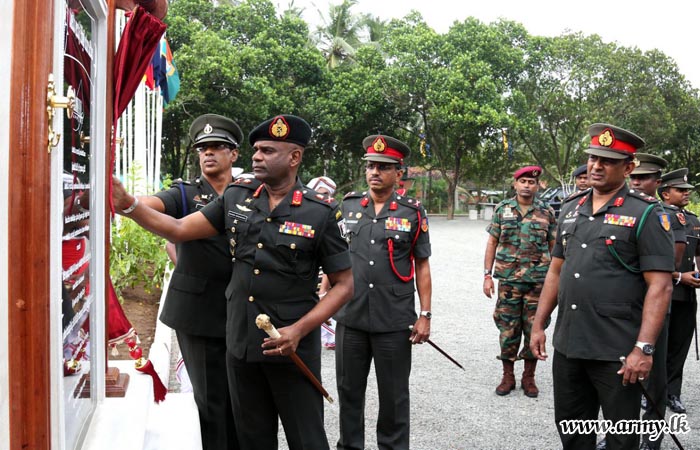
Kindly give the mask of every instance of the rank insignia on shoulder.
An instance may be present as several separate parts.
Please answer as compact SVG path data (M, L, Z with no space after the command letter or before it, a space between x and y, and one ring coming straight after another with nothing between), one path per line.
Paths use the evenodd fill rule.
M408 232L412 231L411 230L411 223L408 219L404 218L388 217L385 223L385 230Z
M676 216L681 225L686 225L686 219L684 214L680 212L676 214Z
M312 226L293 222L285 221L285 223L279 226L279 233L305 237L306 238L313 238L315 234L315 231Z
M422 218L421 229L424 233L427 232L428 232L429 228L428 222L428 218L426 217Z
M657 216L659 216L659 220L661 224L663 229L668 232L671 228L670 217L668 213L661 213Z
M609 224L633 228L636 222L637 218L633 216L627 216L615 214L605 214L604 219L604 224Z
M335 214L335 219L338 220L342 217L342 211L339 209L338 209Z

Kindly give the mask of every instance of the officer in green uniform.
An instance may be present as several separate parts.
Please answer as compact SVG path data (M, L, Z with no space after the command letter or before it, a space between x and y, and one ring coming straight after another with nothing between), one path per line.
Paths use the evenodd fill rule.
M228 376L239 442L243 449L277 449L278 420L281 419L290 449L329 449L324 427L322 396L288 357L294 351L320 380L320 325L338 310L352 295L352 271L347 244L341 235L342 214L334 201L305 188L296 175L312 129L304 119L290 115L280 115L261 123L248 136L253 149L252 166L256 179L244 178L228 187L223 195L199 211L181 219L174 219L141 206L115 181L113 190L114 204L123 208L122 212L146 228L174 242L196 239L226 233L233 271L226 293L228 299L226 332ZM255 318L262 313L267 314L282 336L274 340L255 326ZM321 265L333 285L320 303L316 292L317 274Z
M683 240L684 250L677 266L677 271L673 273L674 284L669 325L668 338L667 372L668 376L668 406L674 413L685 413L686 410L681 400L682 381L684 364L690 347L695 326L695 320L697 309L696 289L700 286L700 281L696 276L697 272L694 259L698 251L697 216L684 209L677 209L673 212L685 229ZM694 186L687 182L688 168L682 168L663 175L659 189L659 193L666 207L683 208L688 205L690 193Z
M192 386L195 401L198 408L203 450L239 449L227 380L225 331L226 303L225 290L231 276L231 268L227 239L222 234L208 238L177 244L176 265L170 281L160 320L176 331L178 342ZM191 181L175 181L171 188L149 197L139 197L142 203L171 217L180 218L197 211L220 196L232 181L231 166L237 160L243 135L239 126L232 120L216 114L206 114L196 118L190 126L189 135L194 149L198 152L201 175Z
M589 129L591 143L588 149L588 182L592 189L570 197L561 210L552 261L543 288L531 335L531 348L537 359L546 360L544 325L555 307L559 306L554 335L553 377L555 420L564 449L595 448L595 434L576 434L568 430L568 420L597 420L601 406L605 418L614 424L639 418L641 391L637 382L648 377L653 362L654 344L663 324L672 291L671 273L674 269L674 251L670 228L669 214L663 211L655 198L628 188L625 180L635 167L634 156L645 141L629 131L608 124L593 124ZM633 434L616 434L609 432L606 437L608 449L638 449L640 436Z
M508 395L515 387L514 362L523 358L525 367L521 381L521 386L528 397L537 397L539 393L534 377L537 362L529 348L531 325L534 318L541 290L551 259L550 252L554 242L554 231L556 223L554 210L536 197L539 179L542 169L538 166L525 166L514 172L514 188L517 194L512 198L503 201L495 208L493 217L486 230L489 234L484 260L484 275L483 292L490 299L494 293L494 284L492 276L499 279L497 302L493 317L499 332L500 353L497 357L503 364L503 377L495 392L499 395ZM518 354L522 338L523 346Z
M379 397L379 409L377 427L377 446L381 449L409 449L410 425L410 402L409 383L412 344L426 342L430 333L432 287L429 260L431 253L426 212L419 201L397 194L394 189L402 174L403 159L409 155L411 149L404 143L387 135L372 135L362 140L365 151L367 192L350 192L343 200L342 209L352 260L355 295L336 315L336 376L340 407L340 436L336 448L347 450L360 450L365 448L364 418L365 394L370 365L374 361ZM416 315L415 304L416 287L420 303L420 314Z

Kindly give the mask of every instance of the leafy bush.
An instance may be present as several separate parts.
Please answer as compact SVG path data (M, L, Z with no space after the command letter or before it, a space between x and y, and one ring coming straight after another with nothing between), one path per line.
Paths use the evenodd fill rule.
M123 218L112 223L112 243L110 257L110 273L115 288L119 294L123 288L142 285L149 294L153 288L159 289L166 269L169 264L169 260L165 251L166 240L147 231L131 220Z

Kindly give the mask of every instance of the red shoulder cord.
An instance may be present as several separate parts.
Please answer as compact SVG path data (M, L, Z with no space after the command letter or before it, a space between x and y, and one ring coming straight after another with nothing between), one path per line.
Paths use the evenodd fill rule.
M393 252L394 254L394 246L393 239L389 238L387 244L388 246L390 265L394 273L400 280L404 282L408 282L412 280L414 276L415 271L414 258L413 250L418 237L421 231L421 215L419 209L417 212L418 224L418 228L412 243L411 244L411 249L409 254L410 268L410 274L407 276L402 276L398 271L395 266Z

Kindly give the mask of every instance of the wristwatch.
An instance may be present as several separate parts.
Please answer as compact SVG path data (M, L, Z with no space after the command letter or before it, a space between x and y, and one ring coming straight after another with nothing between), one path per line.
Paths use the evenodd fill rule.
M634 345L641 350L643 354L648 355L653 355L655 351L655 347L653 344L637 341Z
M429 311L421 311L420 314L420 316L426 317L427 319L431 319L432 315L433 314Z

